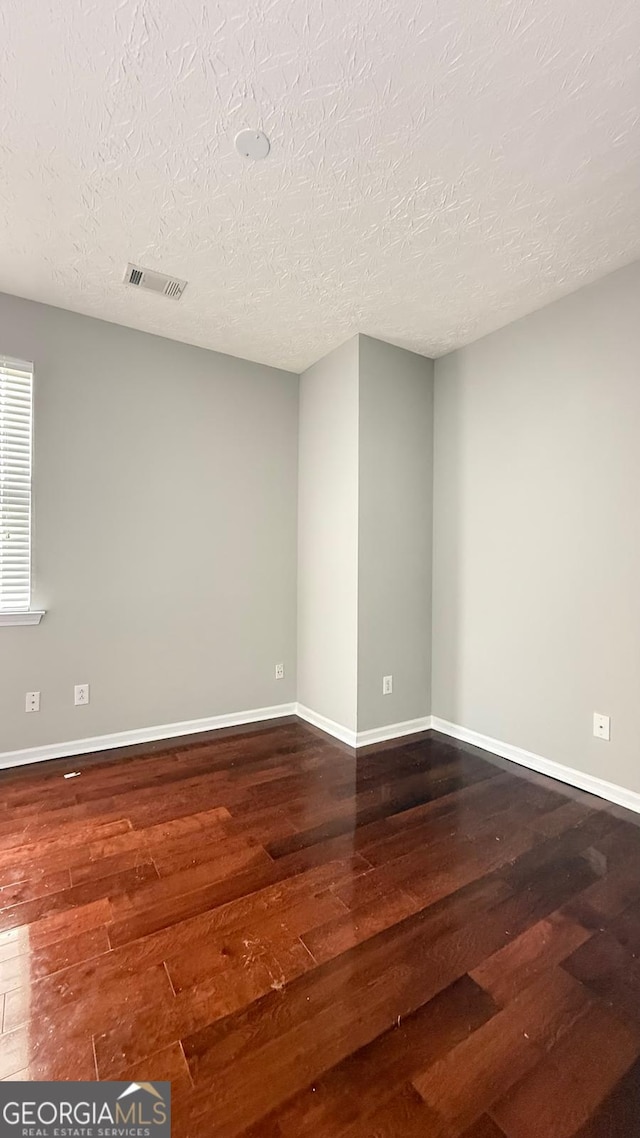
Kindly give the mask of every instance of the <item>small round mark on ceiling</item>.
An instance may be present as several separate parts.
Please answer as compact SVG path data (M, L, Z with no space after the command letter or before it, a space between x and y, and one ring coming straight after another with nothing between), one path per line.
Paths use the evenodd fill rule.
M238 152L242 157L255 160L260 160L265 158L269 154L270 148L270 140L262 131L246 129L238 133L235 138L235 145Z

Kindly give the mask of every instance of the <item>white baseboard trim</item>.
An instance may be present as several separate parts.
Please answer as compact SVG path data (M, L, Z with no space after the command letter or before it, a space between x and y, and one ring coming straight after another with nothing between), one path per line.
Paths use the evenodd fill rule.
M640 793L577 770L523 749L434 716L425 717L357 733L300 704L290 703L170 724L161 725L47 745L0 753L0 770L47 760L75 756L132 745L163 740L203 732L281 718L295 715L354 749L432 729L621 806L640 814Z
M296 713L298 717L349 746L354 747L357 745L357 734L353 730L349 729L301 704L296 704Z
M303 705L297 704L297 715L302 719L342 742L354 748L365 746L384 741L391 740L431 729L431 716L389 725L379 728L358 732L349 729Z
M80 755L137 744L173 738L203 732L296 715L298 705L291 703L163 725L137 729L8 752L0 753L0 769L8 768L47 760Z
M525 767L636 812L640 813L640 793L631 790L597 777L556 762L521 748L484 735L477 732L433 716L432 721L432 729L456 739L468 743Z
M428 716L357 733L356 747L361 747L430 730L432 726L432 716Z

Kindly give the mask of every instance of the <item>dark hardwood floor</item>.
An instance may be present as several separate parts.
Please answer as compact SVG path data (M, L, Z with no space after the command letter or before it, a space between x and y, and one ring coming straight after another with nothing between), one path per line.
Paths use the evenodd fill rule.
M170 1079L175 1137L264 1138L573 1138L634 1138L640 1131L640 818L433 733L357 754L292 719L268 727L8 770L0 778L0 1077L7 1079Z

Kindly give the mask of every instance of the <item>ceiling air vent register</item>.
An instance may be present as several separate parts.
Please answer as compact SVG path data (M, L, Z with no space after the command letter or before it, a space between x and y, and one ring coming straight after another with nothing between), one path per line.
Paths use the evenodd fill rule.
M148 290L173 299L180 299L187 285L187 281L176 278L129 263L124 278L124 283L136 288Z

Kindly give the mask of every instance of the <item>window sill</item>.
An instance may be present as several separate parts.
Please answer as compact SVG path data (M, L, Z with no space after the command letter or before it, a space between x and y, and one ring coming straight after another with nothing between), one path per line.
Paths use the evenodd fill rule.
M45 614L44 610L29 610L31 611L11 612L0 612L0 627L4 626L27 625L38 625Z

